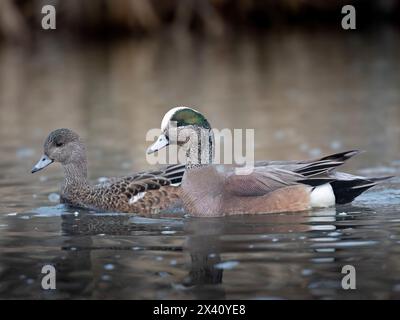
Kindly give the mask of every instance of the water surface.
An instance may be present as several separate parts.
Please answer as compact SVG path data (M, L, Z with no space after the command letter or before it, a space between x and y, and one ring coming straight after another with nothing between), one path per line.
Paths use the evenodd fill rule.
M242 35L224 39L197 39L169 36L133 41L122 41L106 46L88 44L79 46L49 38L30 49L2 47L0 53L0 298L91 299L194 299L198 298L227 299L346 299L351 298L400 299L400 181L398 177L367 192L349 206L306 212L209 219L196 219L177 214L146 218L133 215L89 212L78 209L69 209L57 204L57 194L62 177L60 167L55 165L33 176L29 171L41 154L43 141L51 129L68 126L80 133L88 145L89 173L94 181L104 176L118 176L149 167L144 152L149 143L145 141L146 130L159 126L163 114L172 106L186 104L202 110L214 126L220 128L255 128L256 159L300 159L356 148L368 151L348 163L344 169L369 176L400 175L400 39L396 30L383 29L363 36L310 31L286 31L251 37ZM51 263L57 268L57 291L41 290L41 267ZM349 263L357 270L357 290L343 290L341 268Z

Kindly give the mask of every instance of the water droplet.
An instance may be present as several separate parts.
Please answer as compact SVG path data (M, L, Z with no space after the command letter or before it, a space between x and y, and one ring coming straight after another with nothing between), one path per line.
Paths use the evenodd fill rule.
M109 281L113 278L109 275L105 274L106 275L102 275L101 278L103 281Z
M314 273L313 272L311 269L303 269L301 272L302 275L304 276L308 276Z
M342 148L342 143L340 141L336 140L332 141L330 144L330 148L333 150L338 150Z
M60 198L60 195L57 193L50 193L48 196L49 201L55 203L55 202L59 202Z
M334 261L334 258L332 257L328 257L324 258L315 258L310 260L314 262L317 263L330 263Z
M100 177L96 180L100 183L104 183L110 180L108 179L110 178L104 177Z
M168 277L170 274L168 272L162 271L157 273L159 274L158 275L163 278Z
M161 234L167 235L174 234L177 232L175 231L170 231L164 230L166 231L162 231Z
M216 270L217 269L221 269L228 270L235 268L240 263L237 261L227 261L225 262L219 263L215 265Z
M179 284L173 283L171 285L174 290L183 290L181 291L187 290L187 286L186 288L184 285L177 283Z
M313 225L315 226L311 226L311 230L320 231L334 230L337 228L333 225Z
M106 264L105 266L104 264L104 269L109 271L114 270L115 266L112 264Z
M320 156L322 152L321 149L317 148L314 148L309 151L309 155L312 157L316 157Z

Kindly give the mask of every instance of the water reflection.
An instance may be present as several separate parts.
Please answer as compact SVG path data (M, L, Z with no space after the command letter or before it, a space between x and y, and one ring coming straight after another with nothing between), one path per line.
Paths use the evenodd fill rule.
M88 212L68 212L59 207L47 208L49 212L59 211L55 216L40 214L19 214L1 220L7 223L8 237L2 237L1 280L1 296L5 297L6 289L16 297L69 298L73 297L100 298L212 298L219 299L241 297L255 298L370 297L391 297L379 292L352 293L343 291L340 286L342 265L355 264L364 282L360 286L377 285L372 274L383 266L375 263L385 257L385 268L391 270L390 274L377 274L379 278L384 278L400 268L396 261L390 258L390 249L385 242L398 240L388 228L372 229L369 221L375 221L376 210L363 207L352 206L300 213L204 219L179 217L145 218L114 214L95 214ZM47 293L39 289L41 266L48 263L55 265L57 270L57 292ZM36 249L30 254L15 256L16 240L24 251L30 247ZM11 237L13 230L25 230L24 236ZM52 226L57 224L61 227L60 234L54 232ZM251 287L242 287L247 283L253 283Z
M359 212L368 212L368 208L347 207L345 208L331 208L314 212L246 217L233 217L221 219L171 218L153 219L111 214L94 215L93 213L67 214L61 215L61 223L64 240L60 249L62 254L52 261L58 268L60 275L59 290L74 294L80 292L75 292L63 281L75 276L76 269L82 278L78 287L84 292L87 285L108 280L122 281L130 279L126 275L143 266L133 254L129 271L118 265L118 261L114 257L111 270L118 268L118 274L112 273L107 278L107 273L95 272L96 266L102 265L108 251L124 255L130 251L150 254L159 252L159 262L165 264L162 252L182 252L185 256L190 257L185 273L173 280L176 290L189 290L192 298L211 298L220 299L227 298L224 286L224 272L252 261L260 261L264 263L263 275L268 275L262 280L268 282L270 287L286 280L278 276L293 272L292 265L280 265L276 269L273 262L296 260L296 255L292 250L301 244L301 252L297 252L297 259L308 257L308 262L298 271L301 276L312 276L317 265L335 262L335 266L330 271L340 274L337 265L347 262L340 257L341 250L347 248L357 248L374 244L370 241L353 239L349 241L342 241L345 234L336 223L351 218L352 214ZM135 241L144 231L147 237L160 237L167 228L171 232L169 238L175 238L166 245L156 245L153 239L140 238L139 244ZM143 287L149 290L147 281L142 278ZM310 289L319 286L311 281L308 285ZM340 283L336 279L333 289L338 289ZM160 275L169 276L173 275L164 270ZM333 294L324 290L323 295ZM290 252L293 256L289 257L285 252ZM175 236L184 233L185 237ZM171 266L177 266L175 261ZM139 284L135 282L134 288ZM342 212L347 212L345 217Z

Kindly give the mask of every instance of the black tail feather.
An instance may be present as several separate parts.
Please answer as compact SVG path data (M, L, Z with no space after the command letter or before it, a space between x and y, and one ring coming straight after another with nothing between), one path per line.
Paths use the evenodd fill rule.
M360 178L352 180L336 180L331 183L335 196L337 204L346 204L351 202L357 197L381 181L386 180L393 177L381 177L379 178L368 178L362 179Z
M347 151L338 153L326 156L322 158L311 161L306 163L307 165L296 170L295 172L303 175L308 177L321 175L330 172L340 165L344 164L345 161L356 155L360 153L360 151L356 150Z
M352 202L353 200L365 191L372 187L374 185L367 182L369 181L362 180L356 179L358 180L343 181L345 180L337 180L331 183L333 189L337 204L344 204ZM363 187L361 185L368 183L370 185Z
M385 177L369 178L367 179L371 181L374 182L379 182L390 179L396 177L394 176L383 176Z
M349 159L356 155L360 154L363 151L357 150L350 150L348 151L342 152L330 155L324 157L319 159L321 161L326 160L335 161L339 161L344 162Z
M305 176L313 176L323 174L334 168L343 164L344 162L340 161L336 161L322 160L324 161L320 161L314 162L310 164L295 171L297 173L301 174Z

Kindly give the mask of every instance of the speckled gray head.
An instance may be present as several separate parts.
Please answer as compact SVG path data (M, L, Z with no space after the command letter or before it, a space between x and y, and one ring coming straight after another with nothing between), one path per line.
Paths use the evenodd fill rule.
M179 145L185 140L184 134L179 135L179 132L183 132L184 129L191 128L199 128L209 130L211 130L211 126L205 117L198 111L188 107L180 106L182 107L176 107L168 111L164 116L161 123L161 133L157 140L147 149L147 153L150 154L155 152L171 144L175 143ZM174 141L175 137L180 137L181 141Z
M58 162L64 165L75 162L85 161L85 150L83 144L81 143L79 135L72 131L73 130L62 128L64 129L57 129L51 132L45 141L44 146L44 153L36 165L33 167L31 172L34 173L43 169L49 165L54 162Z

